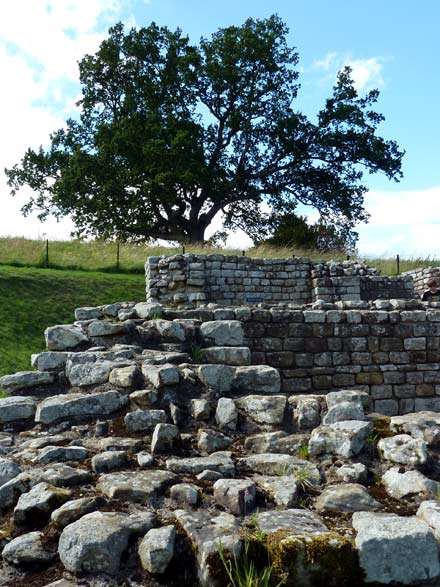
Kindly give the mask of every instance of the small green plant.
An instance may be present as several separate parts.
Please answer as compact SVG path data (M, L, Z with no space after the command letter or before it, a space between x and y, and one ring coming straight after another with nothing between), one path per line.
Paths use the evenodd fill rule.
M291 474L295 481L300 487L304 491L309 490L313 490L314 488L312 481L315 476L315 472L312 467L306 466L296 466L291 469Z
M162 318L162 316L160 314L154 313L150 316L149 320L158 320Z
M296 453L295 453L297 457L306 459L308 458L310 454L308 445L303 445L297 449Z
M380 434L378 431L374 430L369 433L369 434L366 440L366 443L369 449L370 454L373 459L378 451L377 448L378 441L380 440Z
M440 502L440 488L439 488L434 495L434 499L437 500L439 500Z
M199 345L193 344L190 349L190 355L193 361L193 362L197 364L202 362L203 358L203 350L201 346Z
M274 475L279 476L287 476L291 474L291 469L290 465L286 463L287 464L281 465L274 471Z
M227 587L270 587L273 583L273 579L274 569L273 565L269 561L269 565L261 569L257 568L254 562L249 555L249 541L244 542L242 555L238 558L234 555L232 558L226 554L221 543L219 545L219 554L224 568L229 580ZM287 579L283 578L273 587L280 587L285 584Z

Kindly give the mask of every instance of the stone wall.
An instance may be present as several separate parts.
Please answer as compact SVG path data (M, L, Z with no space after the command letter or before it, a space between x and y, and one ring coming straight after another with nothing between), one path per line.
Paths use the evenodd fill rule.
M299 305L311 303L319 299L329 302L340 300L349 301L357 301L362 299L393 298L409 299L414 295L411 278L395 278L381 277L378 270L359 261L327 262L317 262L302 258L280 259L263 259L240 256L178 254L178 255L149 258L146 264L147 290L147 299L156 300L166 305L198 305L208 302L212 302L223 305L232 305L266 303L270 304L287 303Z
M428 267L426 268L420 268L410 271L403 273L402 276L411 279L413 282L415 290L419 296L426 290L426 281L431 278L433 278L437 280L440 285L440 267Z

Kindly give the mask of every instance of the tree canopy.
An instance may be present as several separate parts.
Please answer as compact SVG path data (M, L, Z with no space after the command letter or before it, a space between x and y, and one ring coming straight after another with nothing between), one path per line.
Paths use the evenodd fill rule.
M277 15L263 20L249 19L242 25L219 29L210 39L202 38L196 46L178 28L175 32L155 24L126 32L121 22L112 28L95 55L86 55L79 64L82 93L78 119L68 119L65 127L54 132L47 149L28 150L19 164L5 171L13 196L22 186L29 186L34 192L22 212L39 211L39 217L71 215L78 235L139 241L155 238L184 242L203 242L206 229L218 213L222 212L226 229L241 228L256 241L269 233L277 218L294 213L299 203L313 205L327 221L343 218L350 227L367 218L363 205L365 191L364 172L382 172L390 179L400 180L403 153L394 141L377 136L377 128L384 117L372 109L380 93L375 89L360 97L347 67L339 73L332 95L318 113L315 123L293 108L298 91L298 52L287 43L287 27Z

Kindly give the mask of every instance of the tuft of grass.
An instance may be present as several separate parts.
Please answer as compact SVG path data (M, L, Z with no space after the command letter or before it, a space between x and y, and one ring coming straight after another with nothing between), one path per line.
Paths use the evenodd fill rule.
M232 558L228 557L220 542L219 549L220 558L229 580L228 587L269 587L273 585L276 587L280 587L285 584L287 578L283 578L274 585L274 565L269 563L267 567L258 568L254 560L250 557L249 550L250 542L245 539L242 555L238 558L234 556Z
M307 444L299 447L296 452L295 455L300 458L307 459L310 455L309 448Z
M201 346L196 344L192 344L190 350L190 355L192 359L192 360L195 364L199 364L202 362L203 358L203 350Z
M74 309L78 307L108 304L117 301L142 301L145 297L145 283L143 275L109 274L94 272L70 271L59 271L51 269L35 269L0 266L0 293L2 302L0 306L0 337L2 341L2 350L0 354L0 375L7 374L30 369L30 355L45 349L44 332L45 328L58 324L74 322Z

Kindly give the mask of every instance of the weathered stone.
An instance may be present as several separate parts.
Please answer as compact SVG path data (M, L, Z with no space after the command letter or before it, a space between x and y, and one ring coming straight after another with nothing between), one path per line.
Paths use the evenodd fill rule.
M3 423L15 422L23 420L33 419L36 411L36 401L29 397L9 397L7 398L0 398L0 423L5 424Z
M179 458L171 458L166 461L166 466L168 470L178 474L182 473L197 474L205 470L214 470L226 477L232 477L235 473L235 467L230 452L224 451L226 452L217 452L205 457Z
M236 479L220 479L215 482L213 487L214 491L214 498L216 502L230 512L237 515L242 516L246 515L253 511L255 507L256 486L254 482L248 480Z
M151 450L152 454L172 452L178 448L181 442L179 430L174 424L160 423L155 426L151 443Z
M383 507L380 503L375 500L362 485L350 483L339 485L335 485L327 486L317 500L315 506L318 511L354 512L359 511L375 511Z
M55 446L47 446L39 451L37 459L39 463L46 464L58 462L75 461L79 461L84 460L88 457L88 453L87 449L81 446L69 446L65 447Z
M232 443L232 439L218 431L207 429L199 429L197 435L197 443L198 449L202 452L210 454L210 453L223 450L229 447Z
M115 470L120 469L128 465L129 461L128 460L127 452L123 451L105 451L105 452L96 454L92 459L91 463L93 471L98 474L110 472Z
M79 321L83 321L99 319L103 317L103 313L101 309L97 307L81 307L74 310L75 320Z
M10 375L6 375L0 378L0 387L4 389L8 393L13 393L20 390L53 384L56 380L56 374L51 372L46 371L42 372L38 371L23 371Z
M412 584L418 581L423 582L438 577L440 570L438 559L438 547L433 533L425 523L414 517L401 517L394 514L360 512L353 514L352 523L357 533L355 541L359 554L359 561L366 575L366 582L377 582L381 584L397 583L403 585Z
M109 376L114 364L109 361L102 361L79 364L69 365L69 360L68 362L66 372L67 377L71 385L81 387L83 386L96 385L107 382L109 378Z
M14 510L14 523L22 525L43 526L48 520L52 511L68 500L70 496L70 492L66 490L53 487L43 482L37 484L28 492L21 495Z
M52 512L51 517L51 522L58 528L62 529L89 513L97 510L106 503L104 498L100 497L85 497L74 500L68 501L60 507Z
M432 530L437 540L440 540L440 502L437 500L428 500L421 503L416 514L418 518L424 521Z
M290 455L270 453L269 454L261 453L237 459L237 467L240 472L245 473L258 473L264 475L290 476L294 480L299 479L313 485L320 483L320 473L316 466L310 462Z
M54 396L42 401L37 408L35 419L36 423L51 424L64 420L75 418L79 419L103 417L108 416L121 409L128 403L128 398L115 391L111 390L106 392L91 394L84 394L76 393Z
M177 480L174 474L168 471L156 470L149 470L147 471L129 471L105 474L99 478L97 486L102 493L107 497L111 499L121 499L141 503L160 497L167 487L175 483Z
M88 324L87 329L88 336L91 338L100 337L113 336L124 335L130 332L130 325L124 322L112 322L105 320L97 320L99 321L94 321Z
M149 320L155 317L156 318L160 317L163 313L163 309L162 305L158 303L146 302L140 302L134 306L134 310L135 310L138 317L142 319Z
M167 419L165 411L161 410L147 410L143 411L139 410L137 411L127 413L124 419L128 432L132 433L147 432L151 432L158 423L165 423Z
M13 461L5 458L0 458L0 486L18 476L22 471L21 467Z
M87 344L89 340L80 327L72 325L59 325L47 328L44 332L47 349L51 351L59 351L72 350L76 348L80 345Z
M293 407L293 420L297 430L302 431L308 431L317 427L321 422L321 418L320 414L321 408L321 400L315 397L299 396L300 397L290 396L288 401Z
M238 414L236 406L233 400L229 398L220 398L217 404L216 413L216 421L219 427L224 430L232 432L236 430L238 417Z
M413 466L417 466L424 465L427 461L428 453L425 441L421 439L414 439L410 436L406 434L400 434L393 437L385 438L379 440L377 447L381 456L386 460L396 463Z
M172 342L184 342L186 338L185 331L181 324L178 322L158 319L154 321L154 326L158 333L160 337L167 341Z
M8 509L16 504L21 494L25 493L30 489L31 481L31 477L28 473L24 472L18 475L9 481L0 486L0 511Z
M35 531L20 536L10 541L4 548L2 554L3 558L8 562L17 566L24 566L32 564L49 564L55 557L55 553L49 550L44 544L43 539L44 537L42 532Z
M90 482L91 475L89 471L78 467L72 467L62 463L55 463L47 467L32 472L33 483L43 481L51 485L54 485L58 487L69 487L83 485Z
M218 365L203 365L199 366L197 373L200 380L205 386L209 387L222 392L229 392L231 389L235 374L235 368L227 365Z
M143 362L142 367L142 373L145 379L146 383L151 385L157 389L167 386L178 385L180 377L178 369L172 365L151 365Z
M289 476L283 476L279 477L275 476L262 476L258 475L253 477L253 479L258 487L268 493L273 500L276 506L284 508L290 508L296 505L299 498L299 487L293 477Z
M363 391L353 390L342 390L328 393L325 397L326 402L329 410L337 404L339 403L346 402L361 403L364 410L369 410L371 407L371 396L367 393Z
M127 546L131 536L142 536L154 526L155 518L151 513L134 514L130 515L122 513L110 512L93 512L86 515L64 528L60 538L58 550L61 561L67 570L76 573L86 572L115 574L119 569L121 557Z
M109 383L117 387L128 388L132 387L135 383L137 377L139 373L138 368L134 365L129 366L113 368L109 376Z
M36 368L39 371L60 371L64 370L67 360L68 356L67 352L48 351L40 353L31 355L31 361L32 367Z
M334 474L337 479L344 483L364 483L367 481L368 471L367 467L362 463L349 463L335 469Z
M219 547L221 546L225 554L239 557L241 552L241 544L238 521L234 515L225 513L215 516L207 511L192 512L185 510L175 510L174 515L188 537L195 551L198 564L198 577L202 587L223 587L227 582L227 577L218 573L223 567L219 554Z
M329 531L322 521L314 512L302 509L290 509L282 511L272 511L260 512L255 515L259 529L266 534L274 534L284 530L286 536L289 531L294 535L320 535Z
M412 471L400 472L400 467L393 467L383 475L382 479L386 492L392 497L398 499L418 494L423 492L428 497L433 497L439 492L440 488L440 483L439 483L428 478L418 471Z
M130 453L137 453L143 446L145 442L141 439L136 438L116 437L110 437L100 440L99 445L100 450L107 451L126 451Z
M409 434L414 438L424 438L425 431L431 429L440 428L440 413L432 412L423 411L415 413L411 413L400 416L393 416L390 421L390 431L396 434L403 433Z
M348 458L358 454L363 449L369 434L372 430L373 426L371 422L350 421L343 421L325 426L321 426L313 430L311 436L309 443L309 451L311 456L317 456L321 454L333 454Z
M202 350L201 355L202 361L206 363L236 366L245 366L251 364L251 350L247 347L210 347Z
M218 321L211 321L203 322L200 327L200 332L203 340L210 344L220 347L223 346L243 346L244 334L242 324L240 321L234 320L220 320Z
M271 396L249 395L235 400L236 406L247 414L254 421L261 424L280 424L283 422L287 400L285 396Z
M323 420L324 425L332 424L336 422L351 420L364 421L365 417L362 405L360 402L338 402L331 407L325 416Z
M209 401L205 399L192 399L190 403L191 416L198 421L204 421L209 419L211 411L211 406Z
M155 574L163 574L166 570L174 555L174 546L176 534L175 527L172 525L156 529L151 529L144 537L139 545L138 552L142 567L149 572Z
M200 497L200 491L199 487L193 484L187 483L179 483L172 486L170 490L170 497L175 501L181 505L195 506L199 503Z
M276 394L280 392L281 384L280 375L277 369L269 366L261 365L256 365L254 366L245 366L236 368L235 375L232 386L235 390L243 392L248 391L260 393L272 393Z

